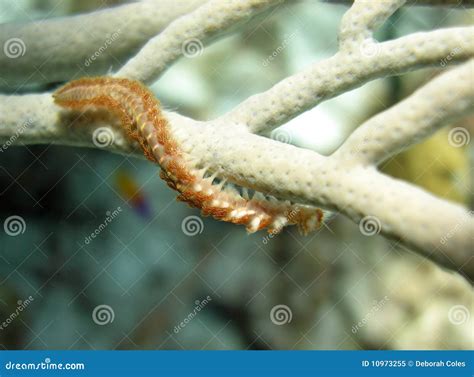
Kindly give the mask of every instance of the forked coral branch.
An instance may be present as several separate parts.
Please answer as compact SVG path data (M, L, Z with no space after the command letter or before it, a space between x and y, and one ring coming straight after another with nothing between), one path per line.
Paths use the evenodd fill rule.
M140 155L140 144L150 159L161 164L165 180L181 193L182 198L217 218L244 224L252 231L268 226L274 232L286 224L297 223L308 231L319 223L318 207L343 213L363 227L369 224L387 236L394 238L426 257L473 280L474 276L473 242L474 216L467 208L441 199L411 184L394 179L377 171L377 164L389 156L420 141L451 120L464 116L473 109L474 45L472 41L473 27L460 27L413 34L384 42L374 41L373 33L404 1L355 1L342 20L340 30L340 50L331 58L317 62L305 70L285 79L266 92L254 95L223 116L206 122L197 121L172 112L159 112L157 100L136 79L151 83L182 54L182 46L189 39L206 40L218 37L222 32L279 2L260 0L210 1L179 16L153 38L111 78L86 79L69 83L55 95L58 103L67 108L94 109L102 107L117 115L139 143L111 127L112 141L104 150ZM462 63L435 78L403 101L363 123L332 156L326 156L260 136L325 100L375 79L437 64L450 54L450 63ZM52 143L94 147L91 132L113 122L91 115L88 127L70 127L70 111L56 106L50 93L17 96L0 96L0 143ZM253 199L245 198L244 189L256 190L264 195ZM452 1L423 1L435 5L457 5ZM73 72L65 70L60 77L73 79ZM4 74L15 77L15 69L8 66ZM293 209L306 216L295 217ZM235 192L235 186L242 187L242 192ZM456 3L473 5L467 1Z

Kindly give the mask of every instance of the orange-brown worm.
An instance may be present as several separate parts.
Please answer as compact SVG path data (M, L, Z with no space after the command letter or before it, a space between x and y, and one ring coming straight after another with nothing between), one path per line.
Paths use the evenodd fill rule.
M260 193L256 193L251 199L240 193L223 179L216 183L216 176L206 177L205 170L191 166L174 137L167 121L161 111L159 102L150 90L137 81L126 79L107 77L95 77L76 80L68 83L53 94L56 104L68 109L85 110L91 107L103 108L119 117L122 125L134 139L138 140L147 158L161 165L161 176L169 186L179 192L178 200L186 201L190 206L199 208L205 216L209 215L219 220L245 225L249 233L265 228L270 232L279 232L284 225L297 224L302 232L306 233L319 227L322 220L323 214L321 210L313 207L301 205L266 197Z

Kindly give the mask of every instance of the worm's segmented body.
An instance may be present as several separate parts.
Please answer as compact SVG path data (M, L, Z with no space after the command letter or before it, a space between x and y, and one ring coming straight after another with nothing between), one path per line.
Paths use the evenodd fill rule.
M122 125L132 137L139 141L147 158L159 164L162 168L160 175L170 187L179 192L178 199L186 202L193 207L200 208L203 215L209 215L219 220L245 225L249 233L265 228L270 232L278 232L287 224L297 224L302 232L306 233L319 227L321 223L323 214L321 210L313 207L301 205L266 197L258 192L251 198L241 193L230 184L226 184L225 177L206 176L206 168L198 168L190 163L191 159L182 152L166 120L161 111L159 102L147 88L137 81L108 77L97 77L93 78L84 78L70 82L54 93L55 103L68 109L85 110L91 107L104 108L118 116Z

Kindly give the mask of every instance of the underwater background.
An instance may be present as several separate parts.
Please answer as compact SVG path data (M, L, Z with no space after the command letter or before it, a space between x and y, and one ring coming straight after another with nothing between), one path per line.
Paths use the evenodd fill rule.
M0 155L0 317L0 346L5 349L473 349L473 290L465 280L417 256L395 241L362 234L358 226L338 213L330 214L321 229L304 237L293 227L285 228L280 235L247 234L244 228L202 217L198 212L175 200L176 194L160 179L156 165L130 156L50 144L2 147ZM199 56L182 58L151 88L166 108L199 119L211 119L229 110L249 96L270 88L273 84L317 60L331 56L337 49L337 24L348 6L309 1L291 1L253 20L246 28L205 48ZM401 100L440 71L441 66L373 82L328 101L307 112L275 131L272 137L329 155L361 121ZM458 149L449 144L445 128L428 140L386 162L381 170L414 183L440 196L474 208L472 180L472 143ZM0 23L19 23L86 12L125 3L121 1L0 0ZM472 24L474 11L418 7L397 11L377 35L380 41L417 31L462 24ZM9 86L0 68L0 92L14 94L52 90L61 84ZM474 133L474 118L463 119L462 126ZM461 309L466 315L462 321L451 320L453 311ZM18 224L17 232L5 231L8 220Z

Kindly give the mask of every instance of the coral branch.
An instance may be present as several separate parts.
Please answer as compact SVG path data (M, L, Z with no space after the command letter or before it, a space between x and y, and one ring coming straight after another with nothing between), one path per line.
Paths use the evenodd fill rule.
M180 127L179 139L184 149L199 157L202 164L238 183L264 192L270 192L278 198L289 199L342 212L358 223L364 216L375 216L379 223L379 229L382 233L398 239L445 266L461 271L472 279L474 278L474 260L472 256L473 249L471 236L474 230L474 219L465 208L442 200L409 184L385 176L372 167L359 167L331 157L323 157L312 151L305 150L248 133L241 127L229 125L223 127L219 124L204 124L199 127L194 126ZM442 242L449 232L454 233L446 242Z
M384 0L374 6L373 0L356 0L350 9L345 13L341 22L339 35L340 49L355 47L359 43L364 40L372 37L372 33L380 26L399 8L407 1L405 0Z
M215 173L231 182L269 194L283 200L287 199L311 205L340 211L357 222L366 216L375 216L379 222L381 232L400 241L440 264L474 279L474 267L471 236L474 230L474 218L465 208L442 200L409 184L384 176L371 167L350 166L335 158L322 156L312 151L306 150L248 133L245 127L234 123L224 126L219 122L198 122L173 113L163 113L169 122L173 134L185 153L193 156L197 164L208 167L210 172ZM3 139L29 121L33 128L22 133L14 143L43 142L50 140L77 145L97 147L93 142L92 130L103 124L92 124L90 129L72 132L68 130L68 119L61 117L59 110L52 102L51 96L45 95L15 97L16 106L8 105L10 111L7 115L0 106L0 134ZM129 151L136 148L136 144L125 147L116 139L102 149L116 151Z
M194 9L206 0L166 0L162 1L145 1L129 4L87 14L21 24L13 23L0 25L0 46L5 49L15 40L22 44L21 56L15 56L0 54L1 77L0 86L6 87L20 85L55 82L69 80L81 72L81 75L105 73L113 67L117 68L126 62L142 46L152 37L162 31L172 20Z
M425 138L450 121L461 117L470 112L474 112L474 87L472 80L474 69L474 60L470 60L459 67L451 70L436 78L397 105L375 116L363 124L351 135L335 154L335 157L355 163L370 164L377 164L389 156L409 147L420 140Z
M256 135L272 129L321 102L376 78L399 74L413 69L436 65L445 66L447 60L458 63L474 58L473 27L461 27L414 34L377 44L370 35L403 1L390 1L356 2L345 16L340 29L341 51L332 57L316 63L304 71L282 81L266 92L252 96L225 115L213 121L199 122L168 111L160 113L169 128L165 134L154 134L149 122L143 127L142 102L148 104L151 94L143 88L141 97L120 92L120 107L110 98L118 88L103 92L89 104L107 103L106 110L116 109L126 123L145 132L138 139L154 161L161 162L166 172L171 172L167 183L185 185L179 189L194 204L198 186L190 195L185 178L178 180L176 163L184 163L190 178L198 169L206 168L211 177L202 176L212 191L219 182L228 182L303 206L322 207L343 213L361 225L367 217L375 220L376 230L413 248L419 253L474 280L474 264L473 251L474 217L467 209L440 199L414 186L381 174L374 166L377 162L425 137L446 122L471 110L473 97L473 60L439 76L401 103L366 122L350 137L339 151L328 157ZM62 110L54 104L51 95L0 96L0 154L12 144L51 143L92 147L141 156L138 144L119 131L117 120L106 111L89 116ZM160 34L151 40L116 74L151 82L182 54L183 43L190 39L202 42L281 1L275 0L212 0L187 15L177 18ZM22 27L31 55L27 54L4 66L10 83L19 83L19 79L31 74L31 83L68 78L77 67L68 67L80 57L77 53L86 42L56 31L66 27L64 19L44 23L48 38L39 38L31 24ZM109 20L98 26L98 35L112 32L110 16L127 8L116 9L82 17L88 26L92 21ZM161 143L150 146L145 142L167 136L177 144L167 161L150 149ZM147 36L155 35L162 26L180 14L179 6L155 23L156 29ZM40 51L48 55L55 52L51 43L72 47L60 52L50 66ZM136 40L127 34L122 47L117 39L116 48L129 54ZM44 80L34 73L36 61L44 62L48 77ZM143 25L143 15L133 18L129 28L136 31ZM252 230L262 225L254 217L243 222ZM106 130L107 141L98 144L95 133ZM422 3L455 5L454 1L427 0ZM237 218L239 214L220 211L216 216ZM207 200L206 205L214 211L221 204ZM105 58L95 69L102 70L111 62ZM287 205L284 214L288 222L301 223L288 217ZM270 228L278 229L281 224L278 219ZM149 4L156 11L161 8L153 2ZM75 95L86 95L82 87ZM10 31L11 26L2 26L2 31ZM77 30L73 22L67 29ZM63 42L50 37L57 34ZM100 46L92 46L87 55ZM471 5L468 0L458 4Z
M203 43L210 38L222 34L223 30L247 20L252 16L266 9L270 6L274 6L282 2L282 0L230 0L226 1L218 0L211 0L193 12L176 20L162 33L148 42L143 49L122 68L117 72L116 76L137 80L147 83L151 83L156 80L173 61L184 54L199 54L203 48Z
M469 8L474 7L474 0L406 0L406 5L425 6L443 6L450 7ZM321 0L330 3L350 4L354 2L354 0ZM372 1L368 0L366 1Z
M452 56L451 62L463 61L474 56L474 45L472 41L474 27L459 27L422 33L418 33L376 45L375 50L367 52L363 48L339 53L328 59L316 63L307 69L281 81L267 91L250 97L221 118L230 121L234 121L248 125L250 131L256 133L263 133L275 128L303 112L330 98L334 97L343 92L350 90L376 78L402 73L425 66L437 65L448 56Z
M135 157L144 157L138 144L124 135L122 131L106 118L102 121L89 122L89 119L77 115L71 116L65 116L59 112L60 108L54 104L50 93L43 94L21 95L0 95L0 152L4 152L8 147L16 145L41 144L54 144L80 147L101 148L108 151L127 155L131 154ZM109 143L100 146L93 143L93 132L100 127L104 127L110 139Z

